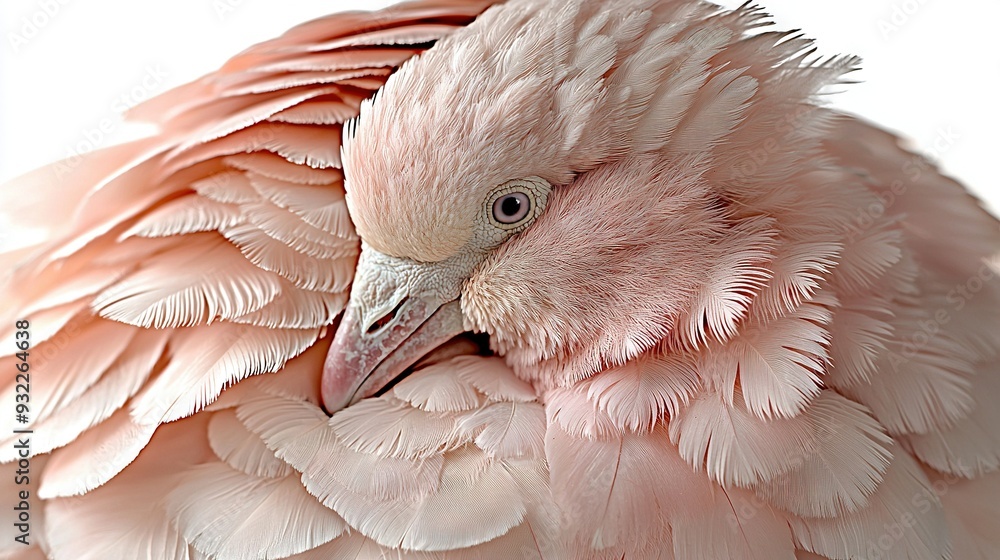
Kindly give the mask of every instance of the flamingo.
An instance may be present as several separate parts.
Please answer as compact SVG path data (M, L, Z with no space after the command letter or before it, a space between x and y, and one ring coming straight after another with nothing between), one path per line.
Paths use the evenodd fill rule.
M998 223L967 191L873 124L822 106L816 94L857 67L854 57L817 58L801 33L774 31L758 6L725 10L702 0L420 0L375 12L342 13L307 23L231 59L221 70L135 107L130 118L158 125L158 134L28 173L0 190L0 206L11 226L37 232L0 256L4 271L0 370L26 374L6 381L0 402L25 404L26 424L2 414L3 493L19 503L0 547L5 557L67 559L585 558L590 559L988 559L1000 556L1000 425Z

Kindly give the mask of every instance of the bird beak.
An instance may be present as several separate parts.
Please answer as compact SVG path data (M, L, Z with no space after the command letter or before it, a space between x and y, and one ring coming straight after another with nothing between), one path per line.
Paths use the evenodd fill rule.
M324 407L330 414L377 393L426 354L464 331L459 295L463 278L458 269L437 263L421 263L384 255L363 246L349 303L342 318L325 362L321 388Z

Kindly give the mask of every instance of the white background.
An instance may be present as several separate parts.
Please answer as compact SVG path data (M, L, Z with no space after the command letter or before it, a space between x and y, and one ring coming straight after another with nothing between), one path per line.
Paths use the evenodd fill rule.
M41 165L96 146L105 146L138 132L121 124L119 112L126 106L207 73L250 44L275 36L289 27L320 15L351 8L373 9L390 4L391 0L298 0L292 3L269 0L173 0L165 2L122 0L2 0L0 18L0 182ZM863 56L865 69L853 76L863 81L831 99L833 105L866 117L911 138L916 146L990 202L994 210L1000 208L1000 185L994 171L1000 126L1000 48L994 36L1000 17L1000 1L984 0L761 0L783 28L800 28L817 39L820 52L827 54L852 53ZM733 8L743 0L729 0L721 3ZM956 136L952 144L941 139Z

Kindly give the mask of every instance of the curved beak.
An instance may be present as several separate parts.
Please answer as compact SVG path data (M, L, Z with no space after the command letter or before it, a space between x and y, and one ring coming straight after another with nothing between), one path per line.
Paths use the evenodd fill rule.
M363 246L350 299L326 358L321 387L324 408L331 414L362 399L375 395L426 354L464 331L459 296L463 275L455 267L440 263L421 263L387 256Z
M332 413L360 400L374 395L426 354L464 331L459 301L455 300L435 309L429 309L426 303L418 300L396 312L398 319L372 334L366 333L356 307L348 307L337 331L326 359L322 380L322 394L324 406L328 412Z

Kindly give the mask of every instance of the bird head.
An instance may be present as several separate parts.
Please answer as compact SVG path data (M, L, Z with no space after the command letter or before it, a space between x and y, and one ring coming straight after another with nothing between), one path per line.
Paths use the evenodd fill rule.
M525 379L549 387L569 384L649 350L688 322L703 331L706 317L691 310L711 264L748 246L763 251L773 234L770 220L753 212L740 216L713 183L712 174L737 163L712 156L718 145L743 123L757 95L759 80L750 64L739 66L726 53L760 17L752 8L736 14L702 2L514 2L490 8L473 23L402 66L346 128L343 155L348 207L363 244L350 299L327 358L323 378L324 404L331 412L378 392L427 352L465 331L487 333L491 347ZM777 112L801 103L801 95L786 87L785 95L771 96ZM773 71L782 54L759 62L759 74Z

